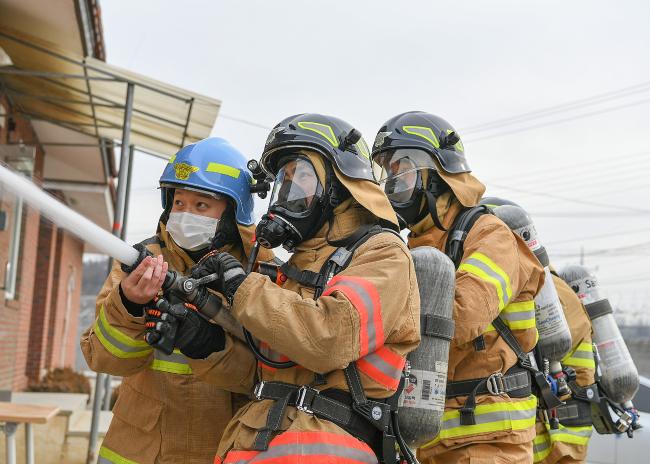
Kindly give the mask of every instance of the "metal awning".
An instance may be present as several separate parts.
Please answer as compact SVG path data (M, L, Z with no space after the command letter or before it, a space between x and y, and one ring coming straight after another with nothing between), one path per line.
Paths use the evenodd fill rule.
M14 65L0 67L0 92L5 91L21 115L36 121L43 121L89 135L97 139L117 140L121 138L127 100L127 87L131 84L133 91L133 107L130 130L131 136L130 143L135 145L138 150L160 155L168 158L183 146L209 136L220 107L219 101L116 67L90 57L85 58L60 49L54 45L13 30L5 26L0 26L0 45L10 57Z

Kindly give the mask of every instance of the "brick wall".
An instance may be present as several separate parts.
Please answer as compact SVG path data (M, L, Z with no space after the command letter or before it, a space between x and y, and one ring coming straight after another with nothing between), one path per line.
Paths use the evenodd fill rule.
M0 290L0 374L0 389L23 390L32 381L40 376L42 369L74 365L77 325L81 287L83 242L43 219L38 211L25 205L23 213L16 297L10 301L6 298L4 290ZM11 221L15 198L5 192L0 198L0 208L7 212L9 218L7 230L0 232L0 286L3 286L11 236ZM0 130L0 144L22 141L28 145L39 145L29 120L15 118L15 129L9 134L7 120ZM38 184L42 178L45 153L38 147L36 151L34 179ZM5 110L9 103L0 95L0 104Z

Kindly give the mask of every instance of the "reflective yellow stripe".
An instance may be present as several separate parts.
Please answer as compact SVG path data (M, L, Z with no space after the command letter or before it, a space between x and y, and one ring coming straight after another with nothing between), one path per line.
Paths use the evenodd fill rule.
M518 430L524 430L534 426L536 417L537 398L531 394L528 399L518 401L502 402L477 406L474 412L476 424L472 425L460 425L460 410L447 410L443 415L442 429L438 437L422 446L423 449L432 446L442 440L491 432Z
M98 339L104 348L116 357L123 358L131 358L148 356L152 352L152 348L144 341L136 340L126 335L110 325L106 317L104 305L101 306L99 318L96 321L93 330Z
M98 464L138 464L137 462L125 458L121 456L115 452L109 449L104 446L102 446L99 451L99 455Z
M560 424L558 429L554 430L547 427L550 437L551 443L558 442L580 445L587 445L592 433L592 426L572 427L565 427Z
M511 303L503 309L500 315L505 324L512 330L522 330L536 328L535 311L535 304L533 299L528 301L516 302ZM495 330L493 325L490 323L483 333L487 333Z
M578 346L574 352L570 353L562 359L562 363L568 366L581 367L595 369L595 363L593 355L593 347L591 343L582 342Z
M192 374L192 370L188 363L187 358L178 349L174 349L173 353L169 356L157 350L156 350L154 355L155 357L150 366L150 369L174 374L185 375Z
M176 154L175 154L171 156L169 160L169 164L173 164L176 158Z
M239 169L227 165L214 162L210 162L206 168L206 172L212 172L226 175L232 177L236 179L240 176L241 172Z
M476 252L471 255L459 266L459 270L463 270L470 273L491 284L495 287L499 300L499 312L506 307L512 295L509 277L500 267L484 254Z
M533 461L536 463L541 461L549 455L551 451L551 443L549 437L547 433L543 433L542 435L538 435L534 438L533 443Z

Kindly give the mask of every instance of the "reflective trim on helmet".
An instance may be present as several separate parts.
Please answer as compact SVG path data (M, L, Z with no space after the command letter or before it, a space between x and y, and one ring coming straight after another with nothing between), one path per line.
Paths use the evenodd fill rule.
M298 122L298 126L303 129L308 130L315 132L325 138L333 147L339 147L339 142L337 139L331 126L322 123L303 121Z
M169 164L173 164L175 162L176 158L176 154L175 154L171 156L168 162Z
M402 128L404 132L423 138L432 144L436 148L440 148L440 144L437 136L430 127L422 126L403 126Z
M227 165L214 162L210 162L205 170L208 172L212 172L227 175L236 179L240 176L242 170Z

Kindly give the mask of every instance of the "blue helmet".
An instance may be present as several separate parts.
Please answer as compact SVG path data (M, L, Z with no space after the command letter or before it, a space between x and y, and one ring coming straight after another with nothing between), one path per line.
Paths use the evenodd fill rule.
M216 137L211 137L186 146L170 159L160 179L162 207L166 210L168 198L168 189L178 187L225 195L234 200L236 207L235 218L238 224L249 225L254 224L253 206L253 197L250 190L253 180L251 174L247 168L247 159L226 140Z

